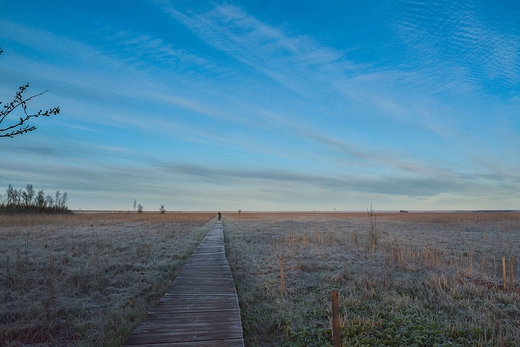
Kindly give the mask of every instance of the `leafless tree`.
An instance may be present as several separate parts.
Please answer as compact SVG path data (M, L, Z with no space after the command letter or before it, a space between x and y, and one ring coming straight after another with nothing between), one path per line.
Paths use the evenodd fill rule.
M27 205L31 205L33 201L33 199L35 195L35 191L32 184L27 184L26 189Z
M41 110L35 113L32 113L27 110L27 103L31 100L49 91L48 90L28 97L25 94L29 86L29 82L19 88L11 102L5 103L0 111L0 138L5 137L12 137L30 132L36 129L36 127L28 122L32 119L30 118L47 117L59 114L61 108L57 107L51 108L45 111ZM22 116L15 120L15 118L12 114L14 110L22 108ZM4 52L0 47L0 55ZM6 120L6 118L11 115L11 117Z
M36 205L38 209L38 210L43 211L46 206L46 202L45 198L44 191L43 189L40 189L37 194L36 199Z
M0 214L7 213L9 214L14 213L71 213L67 206L68 197L67 192L56 191L55 196L45 194L43 189L39 190L37 194L32 184L27 184L26 189L16 189L10 183L4 194L0 194Z
M64 192L62 195L60 205L60 209L63 210L67 209L67 206L68 196L67 192Z

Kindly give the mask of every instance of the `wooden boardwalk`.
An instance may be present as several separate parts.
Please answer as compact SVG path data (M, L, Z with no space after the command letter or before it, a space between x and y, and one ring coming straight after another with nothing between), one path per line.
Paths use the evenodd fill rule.
M146 319L132 334L123 346L128 347L142 346L155 347L244 347L242 328L238 300L228 262L225 255L223 227L221 222L216 222L205 238L194 252L169 290L154 309L150 311Z

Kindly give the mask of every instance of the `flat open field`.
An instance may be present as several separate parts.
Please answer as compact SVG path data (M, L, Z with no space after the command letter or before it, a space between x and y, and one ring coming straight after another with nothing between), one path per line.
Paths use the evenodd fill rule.
M240 301L246 346L331 346L331 289L339 290L343 346L520 346L520 279L515 265L512 289L510 274L511 257L517 255L520 244L520 213L375 213L370 216L366 213L244 213L223 213L227 252ZM215 214L178 213L156 214L95 214L63 216L0 216L0 346L119 346L170 286L193 250L213 224ZM280 292L280 253L283 257L286 294ZM502 257L507 258L507 290L503 290Z
M214 213L145 213L141 214L101 213L86 214L80 213L72 215L44 215L0 216L0 346L120 346L171 285L184 264L213 224Z
M511 288L510 265L512 256L516 256L520 266L520 213L389 213L377 214L319 213L223 214L227 251L240 301L246 346L331 346L331 289L338 289L342 331L342 346L520 346L520 281L516 267L512 268L515 288ZM279 254L283 256L286 295L281 294ZM502 257L507 258L507 290L503 290Z

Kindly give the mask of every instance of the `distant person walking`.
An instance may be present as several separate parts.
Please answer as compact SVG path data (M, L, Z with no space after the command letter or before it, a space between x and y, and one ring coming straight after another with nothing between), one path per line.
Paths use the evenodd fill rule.
M218 212L218 219L220 222L221 218L221 212Z

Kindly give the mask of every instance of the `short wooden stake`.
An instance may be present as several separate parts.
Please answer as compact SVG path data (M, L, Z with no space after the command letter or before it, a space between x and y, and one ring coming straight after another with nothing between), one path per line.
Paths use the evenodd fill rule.
M333 325L332 329L333 347L340 347L340 333L339 310L339 306L338 291L336 290L332 290L332 321Z
M504 256L502 259L503 277L503 284L504 290L507 290L507 272L506 259Z
M283 255L281 254L279 255L280 265L280 273L281 287L281 291L282 295L285 295L285 287L284 278L283 261Z
M513 289L514 289L514 256L511 256L510 261L510 288Z

